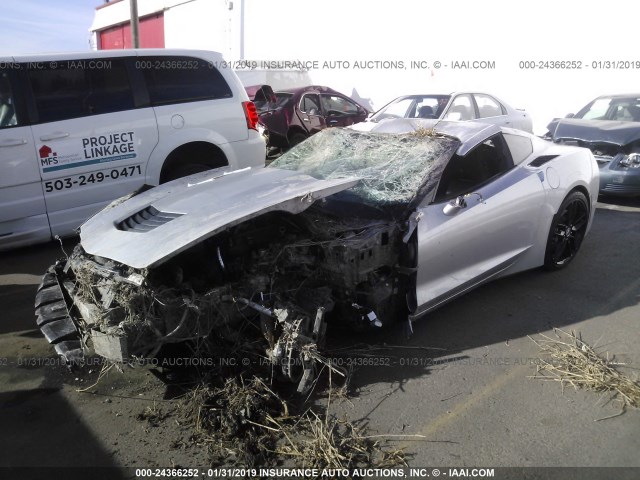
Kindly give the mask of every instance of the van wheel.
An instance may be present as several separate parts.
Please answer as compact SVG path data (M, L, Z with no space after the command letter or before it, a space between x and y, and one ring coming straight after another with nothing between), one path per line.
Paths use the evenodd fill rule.
M196 163L190 163L192 164L181 165L175 167L166 174L163 178L161 183L168 182L180 178L205 171L211 169L212 167L204 164Z

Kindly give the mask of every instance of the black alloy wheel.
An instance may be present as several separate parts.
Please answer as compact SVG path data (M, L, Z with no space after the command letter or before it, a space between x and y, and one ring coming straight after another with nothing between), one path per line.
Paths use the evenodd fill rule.
M558 270L568 265L575 258L585 236L589 218L589 205L586 197L582 192L574 191L565 198L553 220L548 238L545 256L545 268L551 270Z

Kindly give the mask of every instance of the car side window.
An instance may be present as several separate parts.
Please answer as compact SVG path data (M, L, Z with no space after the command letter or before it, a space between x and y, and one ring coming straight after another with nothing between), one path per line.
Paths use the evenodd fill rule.
M400 100L387 106L381 113L375 117L379 120L387 118L400 118L409 116L409 110L413 111L414 99L412 98L404 98Z
M30 69L28 73L40 123L59 121L79 117L122 111L134 108L134 102L125 62L121 59L102 59L98 60L74 60L49 63L36 69Z
M456 155L451 159L443 171L434 200L436 203L454 198L474 191L513 168L514 164L506 143L502 135L498 134L480 144L463 157Z
M321 95L321 100L325 115L330 116L358 115L359 110L356 104L342 97L334 95Z
M607 119L607 112L609 111L611 100L610 98L606 98L602 99L596 99L586 110L582 115L580 111L576 117L585 119L586 120L596 120Z
M470 94L465 94L456 96L445 116L445 120L463 121L472 120L476 118L474 106Z
M498 101L491 97L487 95L483 94L474 94L474 98L475 98L478 109L479 118L486 118L500 116L506 114L506 110Z
M2 72L0 69L0 128L12 127L18 125L15 107L15 102L9 78L8 72Z
M135 65L142 70L148 87L151 103L155 106L225 98L229 98L233 96L231 89L222 75L215 67L205 60L192 57L170 56L160 57L139 57Z
M624 121L629 122L636 122L640 121L640 103L637 99L633 100L629 99L621 103L612 105L611 110L611 115L608 117L612 120Z
M310 115L319 115L321 111L320 109L319 96L316 94L307 94L302 97L299 107L301 111Z
M533 145L530 138L524 136L513 134L504 133L503 135L511 154L514 164L517 165L530 156L533 152Z
M437 118L436 114L439 108L439 103L437 99L433 97L428 97L426 98L422 98L417 100L415 106L414 113L410 116L413 118L420 118L433 119Z

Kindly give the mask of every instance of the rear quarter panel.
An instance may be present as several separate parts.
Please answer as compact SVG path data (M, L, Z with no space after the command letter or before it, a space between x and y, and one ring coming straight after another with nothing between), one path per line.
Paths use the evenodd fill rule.
M599 169L591 151L585 148L560 146L556 145L545 154L559 154L556 158L544 165L542 169L547 177L548 195L549 204L553 209L555 215L564 199L571 191L579 189L586 193L590 204L590 216L588 228L590 229L596 209L599 187ZM556 173L559 184L554 189Z
M577 147L560 146L534 137L534 153L522 162L519 167L530 171L539 177L545 191L545 199L543 204L539 205L539 221L532 248L521 260L503 275L507 275L537 267L543 265L547 241L553 218L557 213L564 199L574 190L578 189L587 194L590 207L590 216L587 232L591 228L596 208L599 184L598 166L592 154L588 149ZM541 155L558 155L553 159L537 168L528 165Z

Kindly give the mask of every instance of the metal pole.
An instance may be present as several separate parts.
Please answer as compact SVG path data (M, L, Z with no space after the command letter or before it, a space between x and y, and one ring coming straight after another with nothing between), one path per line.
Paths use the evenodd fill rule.
M133 48L140 48L139 31L139 26L138 11L137 0L130 0L130 8L131 22L130 20L131 28L132 44Z

